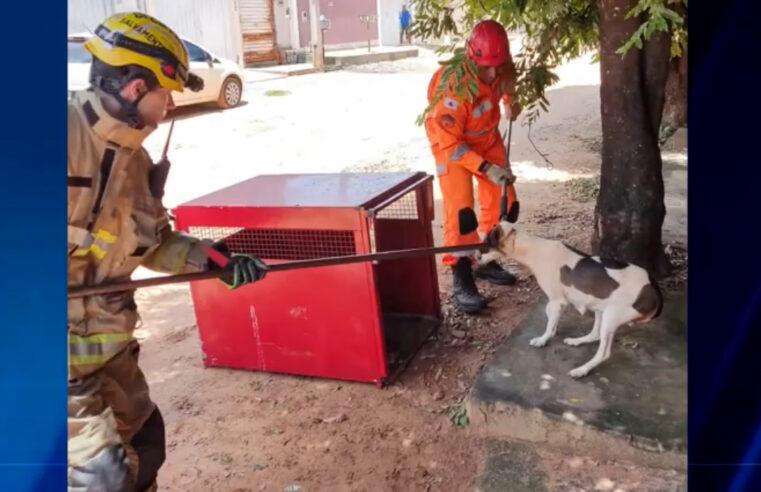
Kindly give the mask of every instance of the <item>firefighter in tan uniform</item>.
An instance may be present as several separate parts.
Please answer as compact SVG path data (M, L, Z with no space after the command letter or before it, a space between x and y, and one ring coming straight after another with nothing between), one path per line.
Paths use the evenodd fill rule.
M85 46L92 55L91 89L76 94L68 105L68 286L80 286L127 280L139 265L161 272L178 273L220 268L207 258L206 249L212 246L229 256L224 281L232 288L264 278L266 266L256 258L243 255L228 255L225 249L172 230L161 200L168 162L153 164L142 143L165 115L172 91L199 90L204 82L188 72L188 58L185 47L175 33L153 17L137 13L117 14L105 20ZM132 291L68 300L68 485L70 491L132 491L155 490L157 473L165 458L163 417L151 399L146 381L138 365L139 345L132 335L139 318Z

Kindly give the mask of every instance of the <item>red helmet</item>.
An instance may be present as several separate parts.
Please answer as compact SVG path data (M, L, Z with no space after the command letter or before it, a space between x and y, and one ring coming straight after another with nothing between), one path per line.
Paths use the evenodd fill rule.
M507 34L503 26L497 22L492 20L484 20L475 25L467 41L467 55L479 66L498 66L508 61L510 57Z

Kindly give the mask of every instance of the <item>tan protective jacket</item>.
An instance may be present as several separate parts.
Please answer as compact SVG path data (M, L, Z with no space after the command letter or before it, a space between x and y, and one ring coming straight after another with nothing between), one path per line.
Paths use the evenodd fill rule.
M75 94L68 106L68 146L67 163L68 185L68 286L96 285L108 282L128 280L135 269L141 265L160 272L173 273L200 271L206 268L204 248L208 244L172 230L167 213L160 200L152 195L150 187L152 160L141 144L155 128L135 129L106 113L97 95L90 90ZM132 339L138 316L132 292L100 295L68 300L69 379L76 379L94 372L125 347Z

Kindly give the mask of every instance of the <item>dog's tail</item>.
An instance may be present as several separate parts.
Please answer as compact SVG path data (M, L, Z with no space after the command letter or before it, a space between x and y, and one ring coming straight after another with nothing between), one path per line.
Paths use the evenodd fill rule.
M655 313L651 319L655 319L661 315L663 309L664 299L663 294L658 283L652 275L652 274L648 272L648 275L650 283L653 287L656 293L658 301L658 305Z
M662 292L656 280L648 273L648 282L643 285L637 297L632 306L640 315L633 322L642 323L647 322L658 317L662 313L664 301Z

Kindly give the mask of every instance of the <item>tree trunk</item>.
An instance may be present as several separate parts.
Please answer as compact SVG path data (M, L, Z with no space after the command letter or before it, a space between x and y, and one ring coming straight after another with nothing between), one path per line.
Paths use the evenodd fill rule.
M666 96L664 108L663 119L661 127L665 135L661 135L662 139L668 136L678 129L687 126L687 79L688 47L684 45L681 56L670 60L669 64L667 81L666 86ZM676 4L671 7L684 19L684 29L687 30L687 10L686 5L680 4Z
M685 47L681 56L670 61L667 81L666 86L666 98L665 102L662 126L675 130L686 126L687 120L687 48Z
M600 32L602 151L601 184L595 212L595 224L592 246L600 255L638 264L658 277L668 275L670 265L663 250L661 233L665 212L662 164L658 140L659 129L662 117L669 58L669 38L664 32L650 38L641 49L632 48L624 57L616 52L644 20L639 18L625 19L626 13L637 4L637 0L600 0Z

